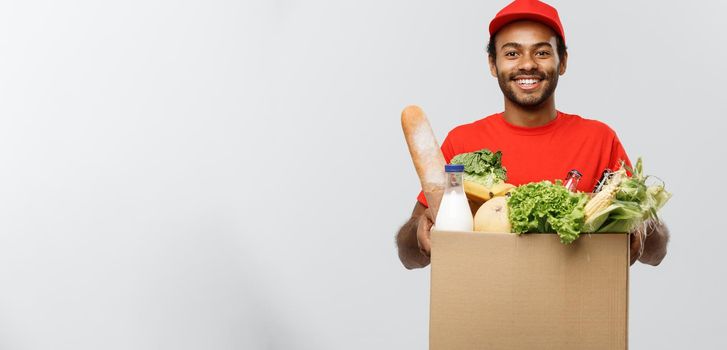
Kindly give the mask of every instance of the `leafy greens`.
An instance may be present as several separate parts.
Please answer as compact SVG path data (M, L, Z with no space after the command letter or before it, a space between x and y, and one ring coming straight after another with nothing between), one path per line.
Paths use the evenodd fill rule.
M585 205L588 200L588 195L581 193L572 193L559 183L554 184L548 181L541 181L520 186L513 190L508 201L508 215L514 232L519 234L530 232L550 233L554 232L558 234L562 243L569 244L578 238L585 221Z
M634 169L622 164L621 165L633 175L623 180L620 184L611 205L597 212L588 219L583 228L583 232L631 232L644 222L651 219L658 219L657 211L661 209L671 197L671 193L665 190L664 183L649 186L646 182L651 177L643 174L642 158L638 158Z
M491 187L494 185L507 180L506 169L501 165L502 153L498 151L494 153L487 149L483 149L478 151L459 154L451 159L450 164L459 164L464 165L465 170L464 179L481 184L487 187Z

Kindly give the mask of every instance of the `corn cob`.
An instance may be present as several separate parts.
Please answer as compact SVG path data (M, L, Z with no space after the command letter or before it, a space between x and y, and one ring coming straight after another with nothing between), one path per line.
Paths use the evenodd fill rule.
M606 185L593 197L586 203L585 209L585 219L587 220L595 214L611 205L618 191L621 182L626 174L624 167L615 172Z

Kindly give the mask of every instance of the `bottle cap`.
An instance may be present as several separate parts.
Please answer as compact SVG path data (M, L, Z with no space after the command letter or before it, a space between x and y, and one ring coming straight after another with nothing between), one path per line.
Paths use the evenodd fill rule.
M448 164L446 165L445 166L445 172L463 172L464 170L464 165L456 164Z

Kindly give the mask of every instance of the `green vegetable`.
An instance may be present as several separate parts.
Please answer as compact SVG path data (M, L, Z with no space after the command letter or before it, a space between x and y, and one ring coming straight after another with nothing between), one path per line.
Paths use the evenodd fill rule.
M558 234L562 243L569 244L578 238L585 220L584 208L589 196L582 193L572 193L559 183L554 184L548 181L541 181L520 186L513 190L508 201L508 214L514 233L541 232L545 233L554 232Z
M451 159L450 164L459 164L464 165L465 170L464 179L481 184L487 187L491 187L494 185L507 180L506 171L501 162L502 157L502 153L498 151L494 153L487 149L483 149L478 151L459 154Z
M646 181L651 177L643 174L642 158L638 158L634 169L621 165L633 175L621 181L612 204L591 216L584 226L583 232L631 232L644 222L651 219L658 219L657 211L661 209L671 197L671 193L667 192L663 183L649 186Z

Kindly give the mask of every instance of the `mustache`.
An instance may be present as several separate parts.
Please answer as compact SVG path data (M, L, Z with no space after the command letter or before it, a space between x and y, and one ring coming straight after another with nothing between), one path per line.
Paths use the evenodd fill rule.
M526 70L519 70L518 72L510 74L510 79L512 80L516 78L518 76L524 75L538 77L536 78L542 79L541 80L546 78L550 76L549 75L543 72L536 70L524 71Z

